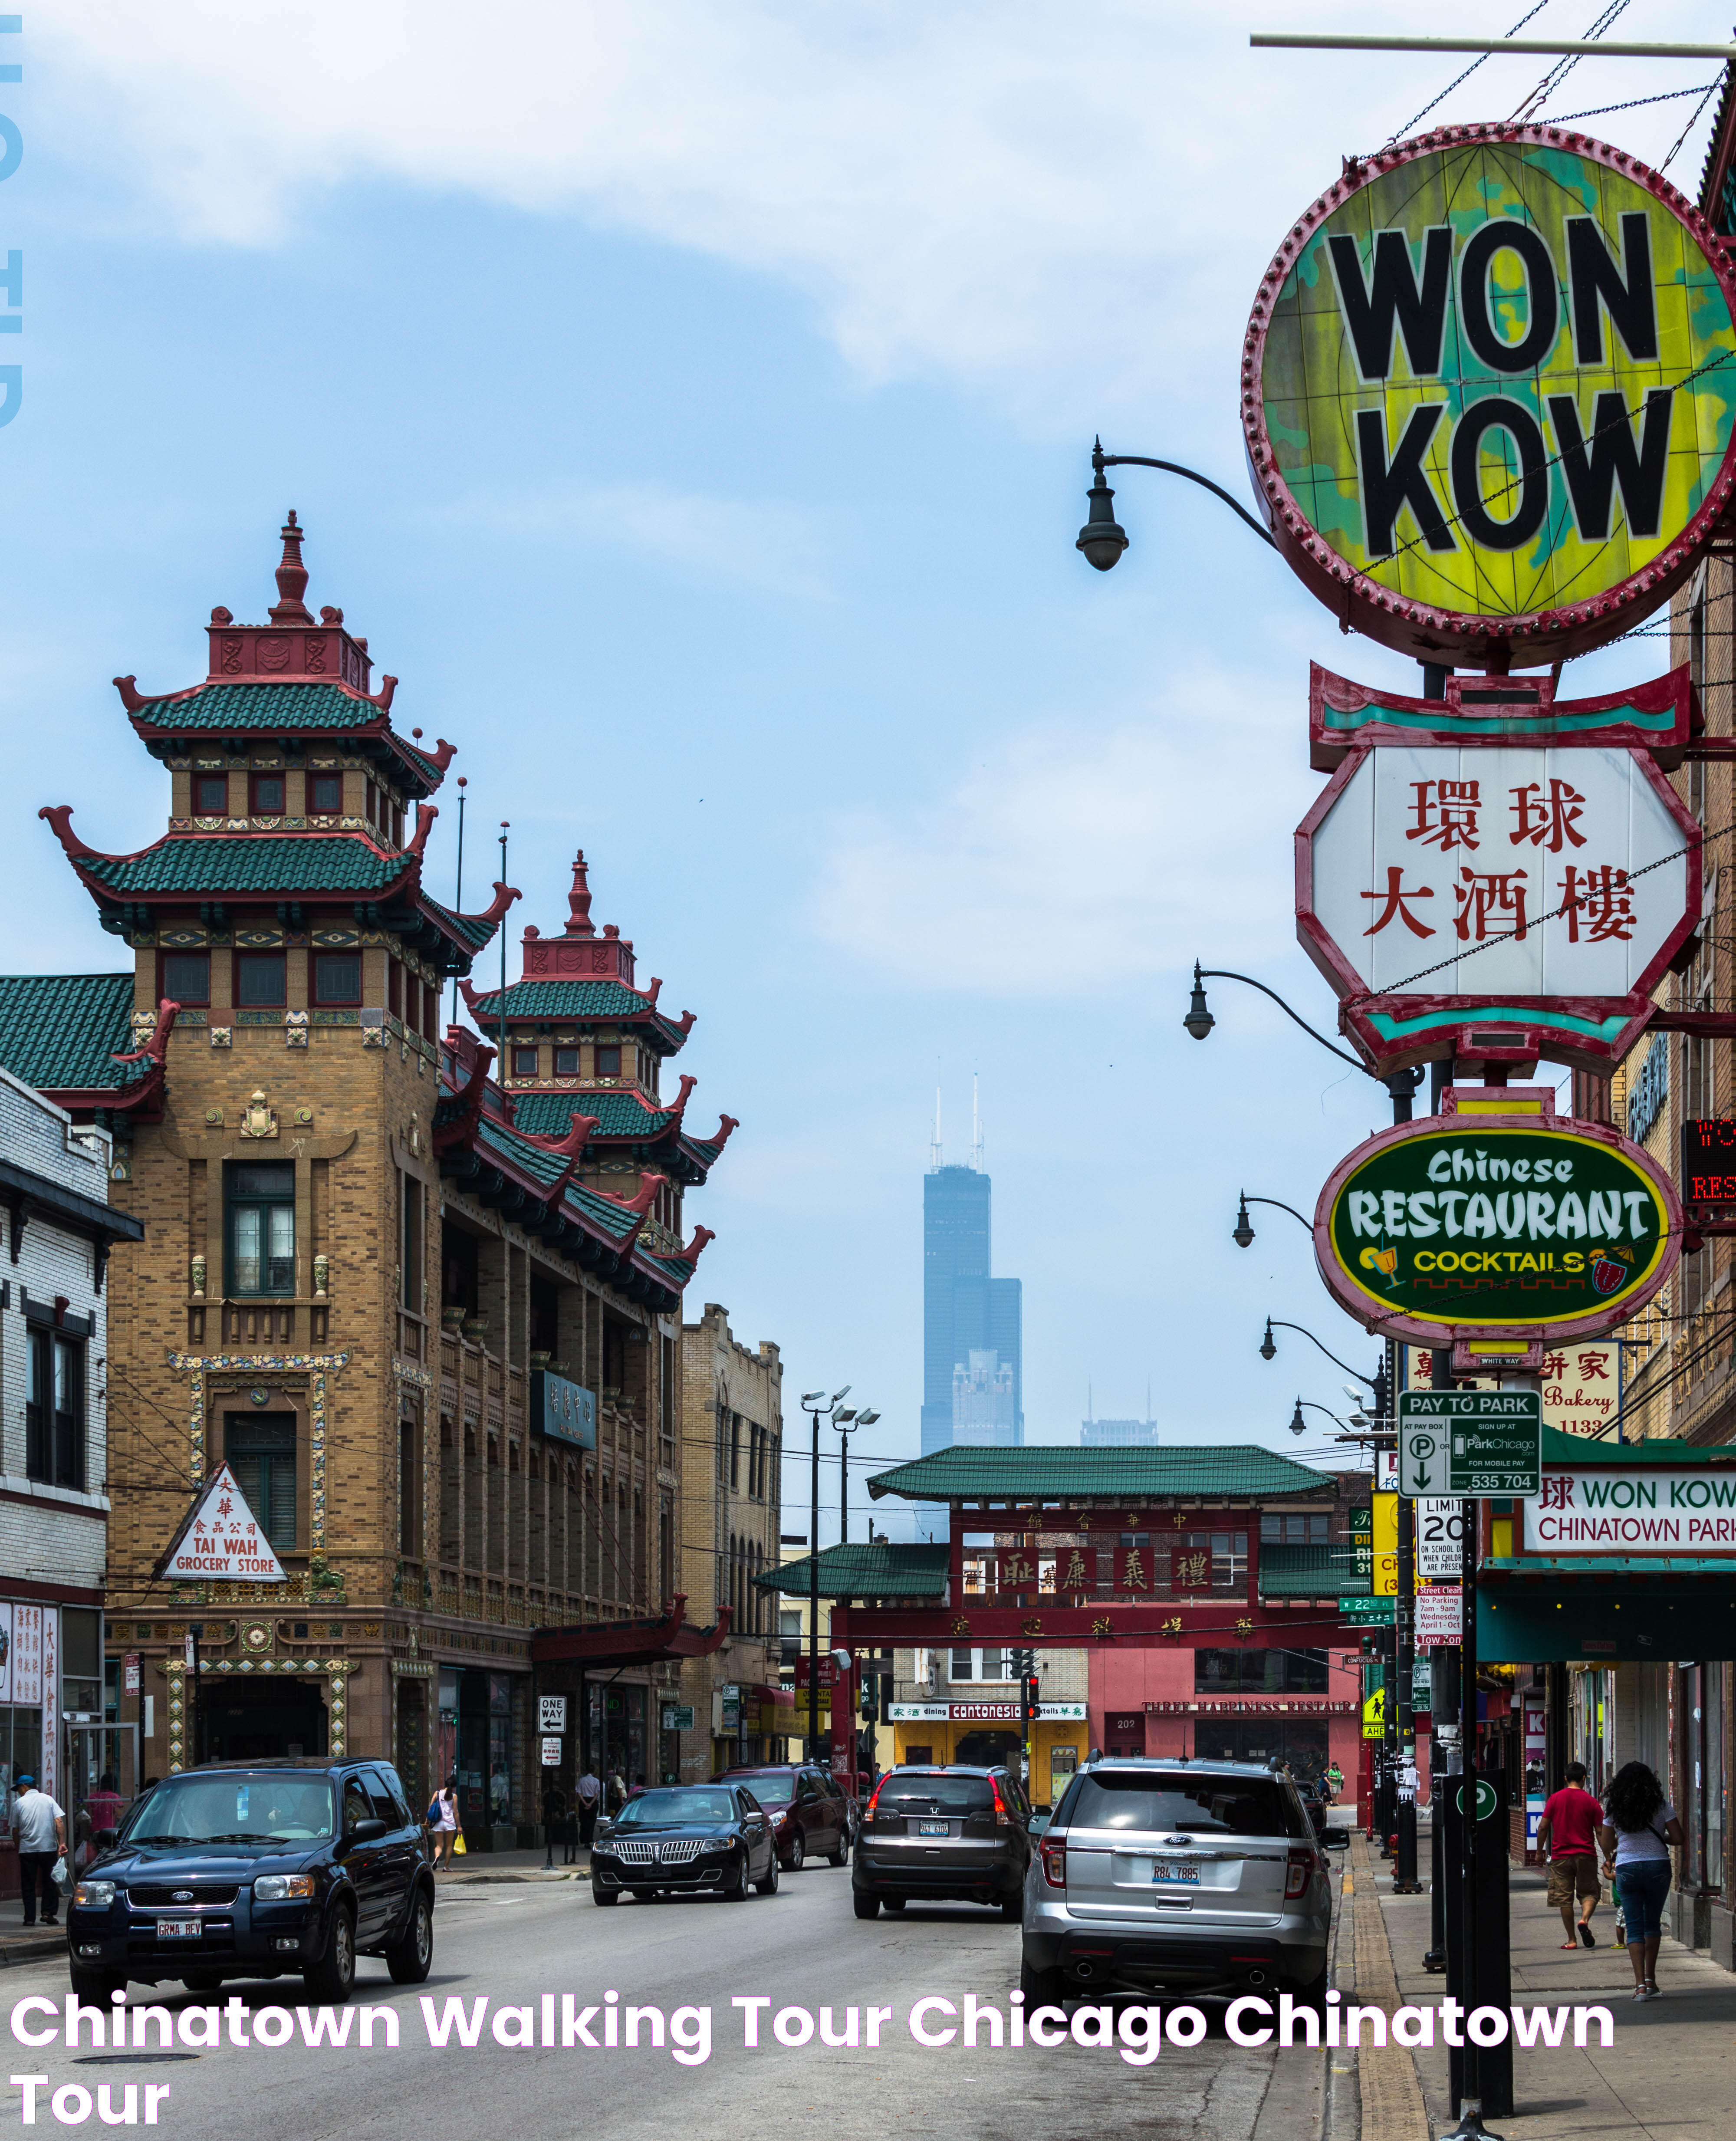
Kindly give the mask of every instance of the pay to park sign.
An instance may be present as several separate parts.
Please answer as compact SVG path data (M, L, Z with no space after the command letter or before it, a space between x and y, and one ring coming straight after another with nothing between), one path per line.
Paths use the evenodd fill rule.
M1515 1088L1483 1093L1473 1105L1502 1113L1459 1112L1396 1125L1368 1140L1335 1169L1320 1196L1315 1224L1317 1262L1330 1292L1369 1328L1438 1347L1460 1338L1600 1336L1634 1314L1666 1281L1678 1257L1682 1215L1672 1183L1645 1152L1605 1125L1555 1120L1550 1089Z
M1536 1495L1542 1486L1542 1400L1537 1390L1512 1390L1401 1392L1398 1402L1400 1494L1418 1498L1445 1494L1471 1498Z

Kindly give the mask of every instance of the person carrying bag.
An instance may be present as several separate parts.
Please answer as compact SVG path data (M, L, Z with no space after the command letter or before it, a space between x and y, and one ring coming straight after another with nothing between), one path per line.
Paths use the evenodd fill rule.
M1661 1997L1656 1981L1656 1960L1662 1928L1662 1910L1673 1875L1670 1849L1684 1843L1681 1824L1655 1774L1645 1764L1634 1760L1622 1766L1607 1787L1603 1803L1606 1819L1596 1830L1606 1875L1612 1877L1623 1912L1635 1980L1634 2001L1643 2002Z

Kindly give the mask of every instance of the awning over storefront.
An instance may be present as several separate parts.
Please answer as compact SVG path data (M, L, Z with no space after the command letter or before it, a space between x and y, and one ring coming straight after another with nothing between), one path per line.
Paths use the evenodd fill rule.
M676 1594L668 1613L654 1618L628 1619L538 1630L530 1639L532 1666L539 1667L565 1663L592 1667L622 1667L712 1655L730 1633L730 1608L720 1607L717 1622L707 1629L686 1624L686 1595Z
M1679 1658L1736 1657L1736 1564L1714 1560L1652 1557L1527 1556L1485 1560L1479 1571L1478 1639L1479 1656L1512 1663L1560 1661L1586 1663L1665 1662Z

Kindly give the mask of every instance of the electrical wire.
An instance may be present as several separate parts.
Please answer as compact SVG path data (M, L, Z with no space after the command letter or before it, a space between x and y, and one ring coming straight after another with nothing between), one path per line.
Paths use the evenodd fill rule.
M1480 68L1493 54L1484 53L1475 59L1452 82L1403 126L1389 136L1384 146L1389 147L1400 139L1409 135L1417 125ZM1510 39L1539 14L1548 3L1548 0L1537 0L1537 3L1512 27L1506 37Z

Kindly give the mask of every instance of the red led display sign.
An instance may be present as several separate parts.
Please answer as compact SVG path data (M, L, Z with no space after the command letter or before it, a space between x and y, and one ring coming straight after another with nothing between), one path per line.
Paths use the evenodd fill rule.
M1736 1206L1736 1119L1688 1119L1682 1124L1679 1191L1684 1207Z

